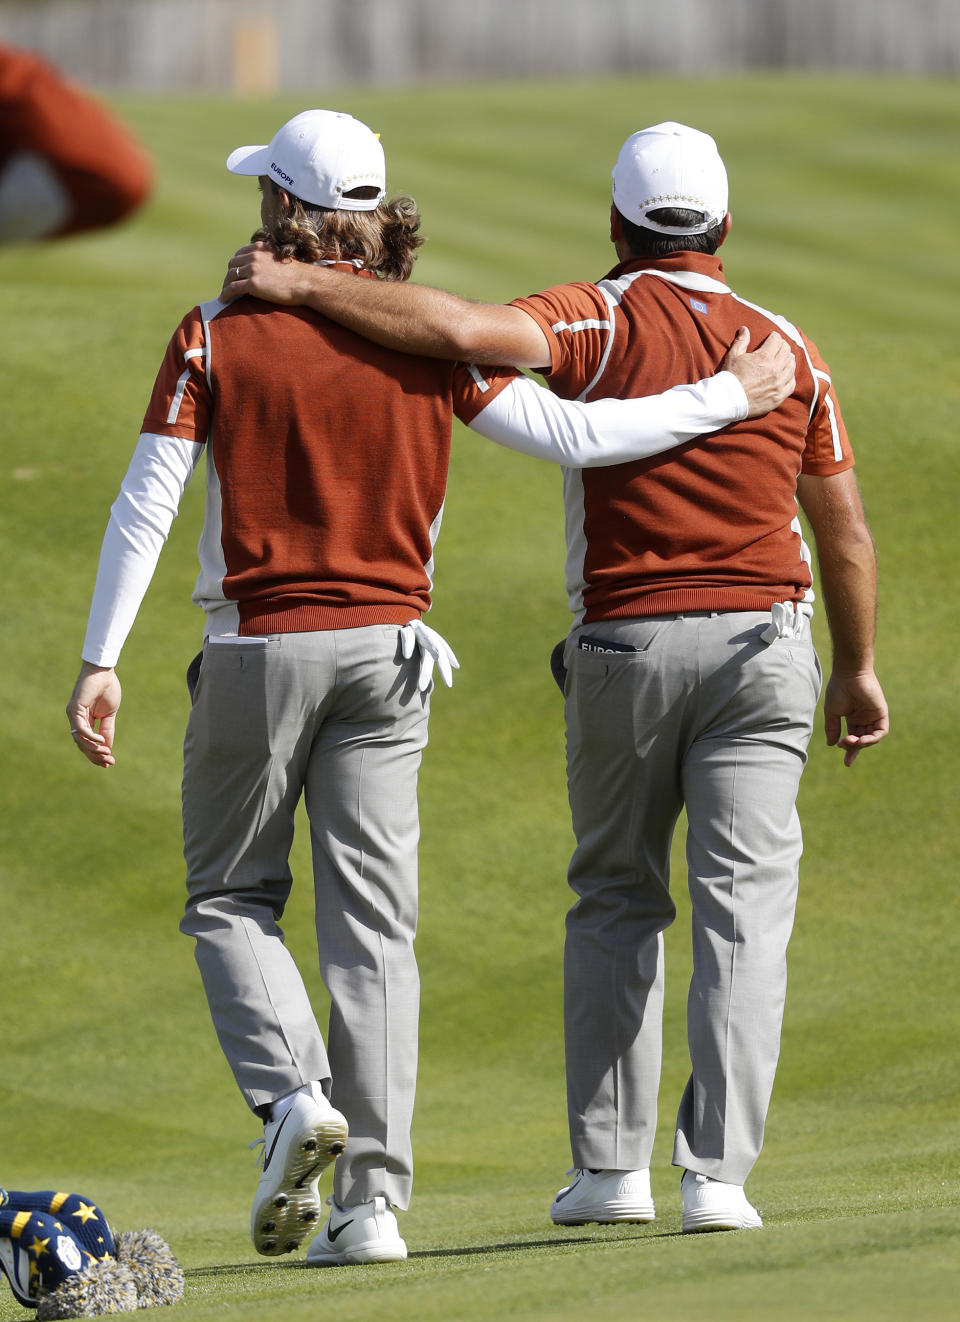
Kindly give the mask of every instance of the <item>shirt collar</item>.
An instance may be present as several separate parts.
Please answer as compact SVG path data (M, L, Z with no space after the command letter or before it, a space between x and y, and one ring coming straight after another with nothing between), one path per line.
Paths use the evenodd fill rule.
M660 258L632 258L614 267L606 278L615 279L626 274L647 270L666 274L688 272L707 277L726 285L721 259L716 255L687 251L679 251Z

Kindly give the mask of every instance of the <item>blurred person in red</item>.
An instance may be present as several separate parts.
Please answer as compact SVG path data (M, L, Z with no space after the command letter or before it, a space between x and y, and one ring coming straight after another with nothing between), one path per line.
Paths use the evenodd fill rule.
M59 73L50 63L32 52L21 51L0 43L0 242L46 239L71 235L117 223L139 207L150 193L152 168L144 150L111 113Z

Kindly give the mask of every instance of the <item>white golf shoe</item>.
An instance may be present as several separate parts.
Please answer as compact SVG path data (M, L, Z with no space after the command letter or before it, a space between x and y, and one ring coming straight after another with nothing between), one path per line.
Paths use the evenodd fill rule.
M550 1208L550 1215L553 1222L560 1225L576 1225L592 1222L602 1223L631 1222L645 1223L655 1220L655 1208L652 1200L649 1170L593 1170L578 1168L573 1172L575 1177L571 1183L558 1192Z
M404 1261L407 1256L407 1246L399 1234L396 1216L385 1198L379 1196L365 1203L340 1207L331 1196L326 1201L332 1207L329 1220L321 1233L310 1244L306 1257L307 1263L316 1266Z
M743 1187L722 1182L688 1170L684 1173L681 1183L682 1209L682 1232L687 1233L720 1230L740 1230L761 1228L763 1223L760 1215L747 1199Z
M297 1249L319 1219L322 1209L317 1185L323 1172L345 1148L349 1129L345 1117L331 1106L318 1083L312 1083L295 1094L292 1102L279 1119L265 1123L263 1140L255 1140L251 1147L263 1142L263 1170L251 1209L251 1235L256 1252L273 1257Z

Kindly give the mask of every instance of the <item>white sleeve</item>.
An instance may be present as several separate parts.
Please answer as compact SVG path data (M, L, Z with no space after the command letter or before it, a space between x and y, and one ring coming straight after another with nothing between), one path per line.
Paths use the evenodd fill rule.
M51 163L42 155L32 152L21 152L11 157L0 171L0 242L42 238L65 224L71 214L72 203L68 192Z
M151 579L184 491L203 448L199 443L152 433L142 433L111 514L103 541L82 656L84 660L99 666L115 666Z
M505 447L572 468L613 465L652 456L747 417L748 401L740 381L730 372L722 372L693 384L677 386L658 395L629 399L603 399L587 403L563 400L525 376L516 378L471 421L471 429Z

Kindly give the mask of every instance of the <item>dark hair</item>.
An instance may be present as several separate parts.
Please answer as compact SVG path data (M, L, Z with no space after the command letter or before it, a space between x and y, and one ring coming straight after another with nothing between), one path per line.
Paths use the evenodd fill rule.
M414 199L403 195L382 202L372 211L333 210L310 204L290 195L292 209L269 226L258 229L251 240L266 242L281 259L293 259L310 263L325 259L335 261L358 261L385 279L402 281L408 279L423 239L419 234L420 214ZM368 189L358 189L346 196L376 195ZM271 179L266 186L276 189Z
M677 251L692 251L713 255L719 247L722 229L722 221L704 233L675 235L662 233L628 220L621 215L623 235L634 257L658 258ZM657 208L647 214L650 218L664 225L679 226L688 226L702 223L702 213L685 208Z

